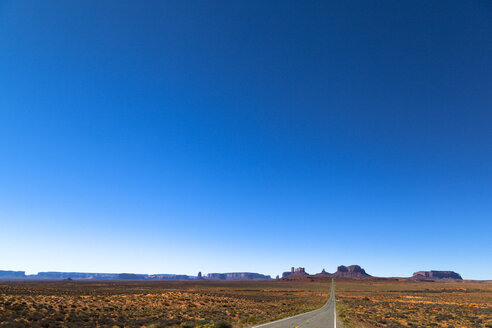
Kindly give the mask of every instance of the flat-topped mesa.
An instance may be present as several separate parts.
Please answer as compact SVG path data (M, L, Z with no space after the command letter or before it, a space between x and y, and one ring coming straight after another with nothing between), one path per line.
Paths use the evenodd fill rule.
M289 277L300 277L307 276L310 274L306 273L306 272L304 267L300 267L296 268L292 267L290 272L285 272L282 274L282 278Z
M208 273L205 279L208 280L239 280L260 279L271 279L271 275L265 275L257 273L245 272L233 272L229 273Z
M340 265L342 266L338 266L337 270L333 275L333 276L338 277L370 277L370 275L365 272L365 270L358 265L352 265L348 266Z
M38 272L38 274L30 275L25 275L23 279L40 280L60 280L64 279L77 280L190 280L196 278L192 276L175 274L144 274L122 273L97 273L75 272Z
M0 279L22 279L26 278L26 276L25 271L18 271L4 270L0 270Z
M446 279L463 280L461 276L457 273L453 271L442 271L433 270L429 271L419 271L414 273L412 277L412 278L422 280Z

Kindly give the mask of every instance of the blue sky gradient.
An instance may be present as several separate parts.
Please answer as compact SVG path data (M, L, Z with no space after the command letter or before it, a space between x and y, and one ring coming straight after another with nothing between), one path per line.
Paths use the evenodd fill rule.
M414 271L433 269L454 270L471 279L492 279L491 243L492 219L492 4L487 1L406 1L273 2L255 1L96 1L2 1L0 11L0 269L102 272L176 273L251 271L277 275L293 266L305 266L308 272L334 271L339 264L361 264L371 275L410 276Z

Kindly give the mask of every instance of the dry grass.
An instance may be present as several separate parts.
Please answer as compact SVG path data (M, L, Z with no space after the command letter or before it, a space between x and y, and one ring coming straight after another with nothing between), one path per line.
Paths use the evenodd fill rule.
M329 294L329 286L325 284L316 284L257 281L237 282L206 282L20 282L0 283L0 327L67 327L96 326L143 327L188 326L211 327L244 326L280 318L315 309L324 303Z
M479 327L492 327L492 283L482 282L418 282L406 280L400 281L385 280L387 281L337 281L337 297L340 301L338 307L339 315L348 322L348 326L375 327Z
M190 327L215 328L241 327L289 316L314 309L322 305L328 299L331 279L322 282L292 281L180 282L12 282L0 282L0 327L85 327ZM336 280L337 308L347 327L475 327L492 328L492 283L466 282L417 282L406 280Z

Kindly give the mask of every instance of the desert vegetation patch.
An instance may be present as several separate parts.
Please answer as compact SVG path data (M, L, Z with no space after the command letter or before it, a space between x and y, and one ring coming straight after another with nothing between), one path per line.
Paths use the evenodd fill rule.
M339 301L337 305L339 316L344 321L347 327L435 327L461 328L463 327L492 328L492 283L482 282L418 282L407 280L398 281L386 280L382 281L338 281L336 290Z
M325 284L314 284L283 282L246 281L230 282L99 282L65 281L63 282L8 282L0 283L0 327L174 327L209 327L222 328L247 326L296 314L320 307L326 300L329 294L329 286Z

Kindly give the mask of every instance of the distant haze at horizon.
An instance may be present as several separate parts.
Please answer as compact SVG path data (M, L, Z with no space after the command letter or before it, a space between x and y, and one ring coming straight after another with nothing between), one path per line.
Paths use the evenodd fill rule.
M105 272L80 272L48 271L33 273L32 274L21 270L0 270L0 280L11 279L46 280L54 279L97 280L160 280L236 280L263 279L275 279L287 277L300 278L310 277L323 279L330 278L376 278L409 278L422 280L433 279L453 279L462 280L461 274L448 270L431 270L414 272L411 276L385 277L377 276L368 274L364 269L358 265L354 265L346 266L342 265L337 267L336 271L329 272L324 269L319 272L307 272L304 267L291 268L279 274L273 274L267 275L260 273L251 271L233 272L214 272L204 273L200 271L197 275L190 275L175 273L157 273Z
M169 273L195 275L199 272L256 272L275 276L295 266L305 267L307 272L334 271L338 265L358 264L373 276L409 276L419 270L453 270L466 279L492 279L490 232L492 228L492 41L492 4L487 2L392 2L279 3L259 1L186 3L179 1L116 2L50 1L3 1L0 10L0 270L101 272L106 273Z

